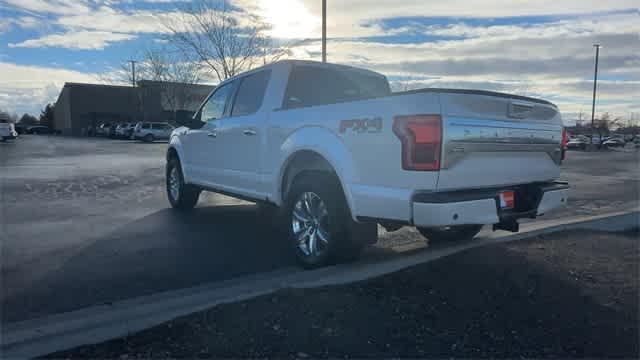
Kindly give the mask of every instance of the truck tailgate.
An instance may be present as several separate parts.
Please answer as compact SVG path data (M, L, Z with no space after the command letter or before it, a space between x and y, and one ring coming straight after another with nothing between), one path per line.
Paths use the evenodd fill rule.
M442 149L441 166L437 186L438 191L454 189L492 187L553 180L558 178L561 153L562 122L557 108L549 103L537 100L492 93L468 91L447 92L443 91L440 95L442 118Z

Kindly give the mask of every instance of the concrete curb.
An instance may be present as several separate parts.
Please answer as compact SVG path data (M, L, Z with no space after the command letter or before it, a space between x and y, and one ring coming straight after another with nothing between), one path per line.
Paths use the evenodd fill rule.
M512 241L569 229L582 229L606 231L624 231L639 226L640 211L634 210L603 215L571 218L523 224L521 233L510 235L495 233L480 240L443 248L434 248L378 261L340 265L312 271L303 271L296 268L288 268L272 272L180 290L165 292L118 302L111 305L100 305L61 314L9 324L3 326L1 352L3 358L16 358L35 357L87 344L97 343L134 333L176 318L209 308L219 304L235 302L271 293L283 288L310 288L320 286L344 284L368 279L400 270L469 249L490 244Z

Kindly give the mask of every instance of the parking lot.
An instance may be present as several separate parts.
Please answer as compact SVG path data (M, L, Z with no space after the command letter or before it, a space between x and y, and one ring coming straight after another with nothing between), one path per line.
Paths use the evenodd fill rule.
M294 266L281 236L265 213L256 205L219 195L205 194L195 212L179 214L170 210L164 194L164 158L166 143L141 143L132 141L38 136L24 136L13 142L0 144L0 200L2 275L2 323L13 322L148 294ZM563 167L563 179L570 182L572 190L569 208L546 215L546 218L597 214L636 208L639 204L640 171L638 167L639 152L631 151L585 152L571 151ZM381 232L379 245L364 256L379 256L388 247L423 241L414 229L406 228L393 233Z

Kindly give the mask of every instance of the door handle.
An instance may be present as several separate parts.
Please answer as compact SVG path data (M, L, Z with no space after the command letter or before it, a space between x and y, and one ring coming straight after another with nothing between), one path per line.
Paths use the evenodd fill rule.
M243 132L243 134L249 136L253 136L257 134L258 133L254 130L250 129L245 129Z
M215 137L213 138L217 137L217 133L215 132L208 132L207 135L209 137Z

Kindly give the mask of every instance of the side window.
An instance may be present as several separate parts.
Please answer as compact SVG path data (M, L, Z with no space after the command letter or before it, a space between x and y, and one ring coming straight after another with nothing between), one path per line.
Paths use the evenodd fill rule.
M222 118L225 112L225 107L231 94L233 93L234 83L229 83L217 89L207 101L203 108L202 107L201 121L206 122Z
M150 127L151 127L149 123L145 123L140 126L144 129L150 129Z
M271 73L271 70L265 70L245 77L243 78L238 90L232 110L231 116L240 116L252 114L258 110L262 104Z
M294 67L289 79L283 106L290 109L318 105L324 105L388 95L390 92L387 80L381 76L373 76L359 73L355 71L331 69L317 66L299 65Z
M296 66L291 75L287 88L284 108L294 108L335 103L346 97L357 94L357 89L351 89L348 79L343 77L336 71L314 66Z

